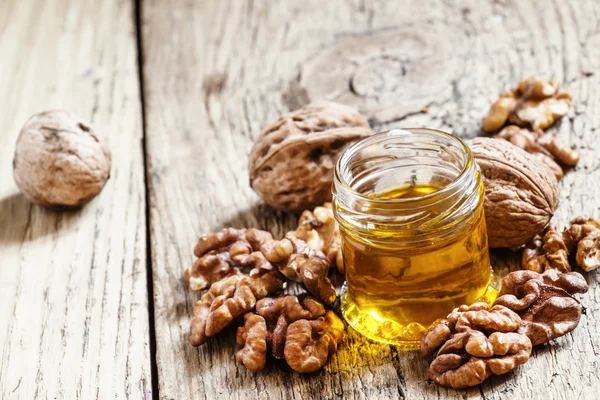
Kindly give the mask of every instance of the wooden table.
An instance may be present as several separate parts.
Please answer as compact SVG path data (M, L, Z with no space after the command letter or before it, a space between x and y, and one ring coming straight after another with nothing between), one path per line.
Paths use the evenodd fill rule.
M465 138L479 135L481 118L498 93L533 72L560 80L576 99L571 114L553 130L560 139L580 149L583 159L561 182L561 205L554 219L560 226L576 215L600 215L600 2L593 0L446 1L440 0L388 1L149 0L138 3L132 1L0 0L0 368L0 399L65 398L204 399L431 398L597 399L600 388L600 273L585 274L592 290L581 298L588 310L576 332L535 350L530 362L505 376L489 379L482 386L462 391L447 390L426 380L426 362L419 354L373 343L352 332L328 365L315 375L296 375L277 362L259 373L251 373L235 362L233 328L197 349L188 345L188 326L196 296L182 282L183 270L193 261L192 248L199 235L225 226L266 228L278 237L293 226L297 216L276 212L262 204L248 185L246 161L254 137L278 115L314 99L327 98L354 105L367 114L375 129L422 126L449 130ZM78 212L53 212L28 203L13 183L11 166L15 141L22 123L34 112L58 108L70 110L88 119L109 137L113 159L112 176L100 196ZM492 254L496 270L516 269L517 252L506 251Z

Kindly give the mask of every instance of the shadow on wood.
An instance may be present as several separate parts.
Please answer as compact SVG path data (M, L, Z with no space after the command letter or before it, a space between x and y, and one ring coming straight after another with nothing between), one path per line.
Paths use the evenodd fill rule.
M48 235L55 234L72 226L77 220L80 213L80 209L72 210L55 210L42 207L29 202L22 193L15 193L0 199L0 225L3 229L0 230L0 244L21 243L29 241L34 241L39 238Z
M263 203L258 202L246 209L236 211L234 214L223 220L222 227L247 228L257 228L271 232L275 238L282 238L287 231L295 229L300 214L283 212L275 209Z

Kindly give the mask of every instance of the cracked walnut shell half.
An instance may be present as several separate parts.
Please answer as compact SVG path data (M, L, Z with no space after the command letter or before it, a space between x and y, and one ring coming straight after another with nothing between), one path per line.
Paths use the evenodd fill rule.
M333 170L339 156L352 144L373 134L366 119L353 108L332 102L317 102L306 106L281 117L260 134L250 152L248 165L250 185L265 202L275 208L290 211L310 209L331 200L331 188L333 180Z

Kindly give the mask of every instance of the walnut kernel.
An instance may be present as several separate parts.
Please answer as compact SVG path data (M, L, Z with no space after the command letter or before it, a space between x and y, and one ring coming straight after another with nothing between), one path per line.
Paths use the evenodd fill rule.
M267 343L267 328L264 318L258 315L251 313L247 313L244 317L245 324L237 329L236 342L242 348L236 352L236 360L244 365L248 369L254 372L263 369L266 363Z
M428 370L430 378L440 385L458 389L477 385L493 374L503 374L528 361L532 346L530 339L525 335L515 332L521 324L521 319L516 313L501 305L496 305L491 308L486 303L476 303L470 306L464 305L454 310L448 317L432 327L421 341L421 351L424 356L436 355Z
M590 271L600 267L600 220L592 217L588 218L578 217L572 221L570 227L566 228L561 232L557 232L555 225L549 225L544 232L543 236L537 236L527 245L522 256L522 268L540 273L548 269L556 269L563 272L571 272L573 260L581 268L586 271Z
M253 229L242 229L226 228L219 232L205 235L200 238L194 249L194 255L199 258L185 271L185 280L189 283L191 290L202 290L222 279L234 275L255 274L262 270L272 270L272 266L264 257L259 250L263 244L274 239L269 232Z
M503 278L502 289L495 304L504 306L516 312L521 317L522 322L517 332L528 336L534 346L546 343L551 340L562 336L576 328L579 322L582 311L581 303L572 295L587 292L588 286L583 276L576 272L562 273L556 270L550 269L541 274L536 272L524 270L512 272Z
M563 169L556 161L568 166L572 166L576 165L579 159L579 153L560 143L550 134L544 134L541 130L531 131L514 125L510 125L503 128L495 137L506 140L535 156L551 168L558 180L562 179L564 173Z
M338 224L334 217L331 203L327 202L320 206L316 207L313 211L305 210L300 217L296 230L288 232L286 236L293 237L304 240L311 249L321 251L325 254L329 260L331 265L335 265L340 273L344 272L342 253L341 237Z
M337 351L337 346L345 337L343 322L331 311L327 311L325 315L315 320L308 320L302 319L294 322L288 327L284 352L285 359L290 367L297 372L304 373L308 373L316 371L324 366L329 356Z
M337 351L337 345L344 339L344 323L331 311L326 311L323 305L311 297L306 297L300 302L297 296L284 296L276 298L265 298L256 302L256 314L247 313L244 318L244 325L237 330L237 343L241 347L236 356L238 362L242 362L249 369L255 371L263 368L266 363L267 354L269 350L275 358L285 358L286 362L296 371L302 373L313 372L323 367L329 356Z
M572 100L570 93L560 89L560 86L556 80L547 81L535 76L520 81L516 88L512 88L505 92L500 97L491 107L483 122L485 132L493 132L499 130L508 122L521 126L530 126L534 129L544 129L550 126L558 119L566 115L570 107Z
M333 303L336 298L336 294L335 289L328 277L330 262L322 251L312 249L302 240L290 236L278 241L273 241L265 244L261 247L261 251L269 262L275 264L281 273L289 279L301 283L306 289L310 293L318 299L328 305Z
M212 284L210 288L195 305L190 328L190 343L194 346L198 346L204 343L210 337L220 332L237 318L249 311L253 308L258 300L273 294L283 289L284 284L277 271L268 271L251 277L235 275L222 279Z

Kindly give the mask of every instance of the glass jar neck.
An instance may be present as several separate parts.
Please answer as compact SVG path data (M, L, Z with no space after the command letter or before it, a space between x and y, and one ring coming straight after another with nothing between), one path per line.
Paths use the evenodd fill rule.
M358 143L344 153L336 165L333 190L336 216L342 228L359 236L364 233L374 240L383 242L400 239L414 245L438 240L451 235L471 220L483 199L483 187L478 169L466 144L454 136L444 132L426 129L407 129L382 132ZM423 194L396 198L388 193L419 187L430 188ZM376 239L369 232L377 231Z

